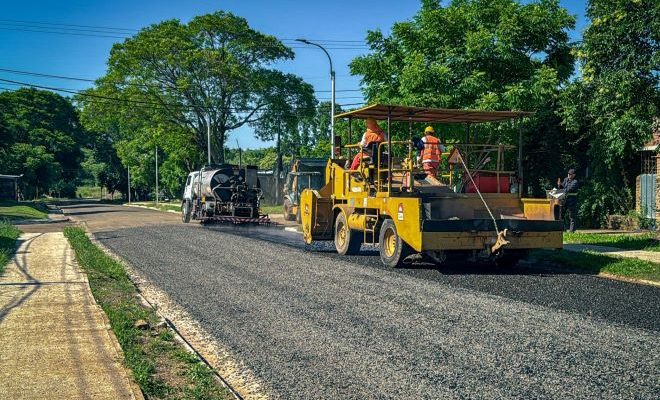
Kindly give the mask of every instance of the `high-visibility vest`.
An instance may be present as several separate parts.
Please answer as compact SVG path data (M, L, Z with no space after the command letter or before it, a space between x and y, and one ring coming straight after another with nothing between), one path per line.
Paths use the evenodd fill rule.
M361 143L362 147L366 147L373 143L380 143L384 141L385 140L384 136L382 132L376 132L369 129L367 129L363 136Z
M439 162L441 156L440 145L440 141L435 136L427 135L422 138L422 142L424 143L424 149L422 152L422 163L433 162Z

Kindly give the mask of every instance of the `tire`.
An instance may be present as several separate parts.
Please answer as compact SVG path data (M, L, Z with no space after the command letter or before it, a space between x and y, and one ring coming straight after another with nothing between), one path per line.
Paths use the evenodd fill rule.
M528 250L512 250L506 251L506 248L503 253L495 262L496 266L502 268L511 267L515 267L520 261L528 256Z
M380 229L379 240L380 257L383 264L389 267L398 267L402 265L405 258L412 254L412 248L402 240L397 231L394 222L390 219L386 219L383 223Z
M342 255L351 255L359 253L362 242L362 237L359 231L352 230L348 227L346 214L344 212L340 212L335 221L335 227L334 242L337 252Z
M191 219L191 217L190 202L187 200L182 203L181 211L182 209L182 222L185 223L189 223Z
M291 202L287 197L284 201L283 207L284 219L288 221L292 221L296 218L295 217L290 211L292 206Z

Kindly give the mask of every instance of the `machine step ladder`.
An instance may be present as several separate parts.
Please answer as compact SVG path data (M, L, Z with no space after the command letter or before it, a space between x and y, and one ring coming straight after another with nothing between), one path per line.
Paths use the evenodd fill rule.
M378 223L379 217L378 213L374 211L374 214L369 214L370 210L366 208L365 213L365 228L363 232L364 236L363 239L363 243L368 244L372 244L372 245L376 244L378 240L375 236L376 228Z

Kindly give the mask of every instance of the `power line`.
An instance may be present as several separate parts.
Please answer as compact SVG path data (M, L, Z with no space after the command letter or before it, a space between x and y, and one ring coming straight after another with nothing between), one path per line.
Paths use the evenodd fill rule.
M6 19L0 19L0 30L20 31L55 34L123 39L128 38L141 31L135 29L88 25L56 23L37 21L18 20ZM369 47L363 40L331 39L309 39L325 45L327 48L335 50L360 49L365 49ZM296 45L291 47L296 49L311 48L308 46L302 46L293 38L279 38L271 34L280 41Z
M0 79L0 81L10 85L35 88L57 92L61 92L70 94L74 94L95 99L120 103L136 104L140 106L147 106L151 108L164 108L168 107L195 110L208 110L208 108L189 105L166 103L160 103L138 100L124 99L99 95L85 92L62 88L57 88L4 79ZM217 110L234 111L238 113L248 113L253 112L253 109L243 109L232 107L213 107L212 109ZM306 111L317 110L318 106L311 108L296 108L295 111ZM348 106L364 104L364 102L359 103L337 104L340 106ZM257 113L267 111L265 110L257 111ZM9 90L13 91L17 90Z
M59 75L42 73L4 68L0 68L0 72L3 72L20 75L58 79L85 82L96 83L96 80L87 78ZM155 85L143 84L132 82L109 82L111 83L121 85L128 85L149 88L168 88L166 85ZM340 89L335 92L361 92L361 89ZM327 93L332 92L329 90L314 90L318 93Z
M49 25L68 26L89 28L105 29L112 30L117 30L137 32L139 31L136 29L125 28L109 27L102 26L82 25L68 24L47 22L33 21L20 20L6 19L0 19L0 22L10 22L15 23L34 24Z

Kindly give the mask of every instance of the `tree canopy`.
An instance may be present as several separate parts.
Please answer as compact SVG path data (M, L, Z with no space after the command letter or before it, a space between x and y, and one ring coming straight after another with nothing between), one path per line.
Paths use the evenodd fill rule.
M395 23L388 37L379 31L369 31L366 38L372 53L355 58L351 64L351 72L362 76L363 89L369 101L409 105L492 110L515 110L536 111L535 117L525 123L526 189L531 187L533 193L539 194L548 180L548 174L556 175L564 168L557 151L558 143L564 141L564 132L555 113L560 89L572 74L574 61L568 37L568 30L574 28L575 20L556 0L542 0L525 4L512 0L455 0L443 7L438 0L423 0L421 9L411 20ZM514 141L514 131L509 126L489 127L485 129L491 133L497 128L500 141ZM442 136L446 139L451 128L443 128Z
M75 180L80 172L80 164L83 159L82 148L88 144L88 140L80 124L77 112L69 100L55 93L33 89L22 89L0 93L0 172L11 174L24 174L21 182L25 197L32 197L39 194L48 193L63 195L75 195Z
M193 18L187 25L177 20L169 20L147 27L131 38L114 46L109 57L107 74L97 81L97 86L76 97L82 109L82 119L88 129L109 135L125 168L131 166L135 184L152 184L156 145L161 149L162 173L165 187L177 191L188 172L201 166L206 160L207 133L210 128L212 162L224 162L226 142L231 131L247 124L254 127L258 136L267 140L277 134L286 135L294 134L304 119L314 114L316 103L311 86L295 75L285 73L270 67L272 63L293 58L293 52L276 38L253 30L244 19L227 12L217 12Z
M591 201L583 203L582 215L601 220L606 213L626 212L632 202L632 188L639 170L639 150L651 137L653 119L660 115L660 3L652 0L592 0L588 2L587 14L592 22L585 31L582 43L576 49L582 75L563 91L561 113L564 124L586 150L582 165L589 166L597 184L589 188Z

